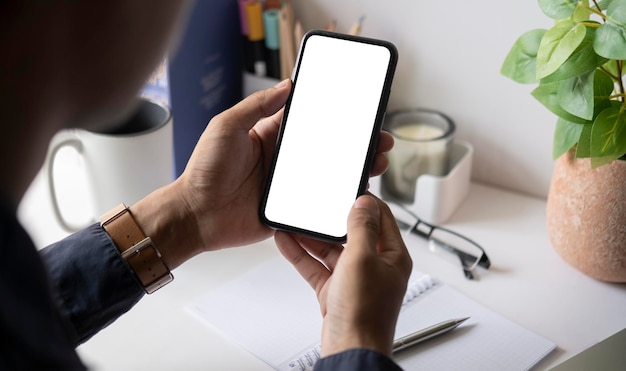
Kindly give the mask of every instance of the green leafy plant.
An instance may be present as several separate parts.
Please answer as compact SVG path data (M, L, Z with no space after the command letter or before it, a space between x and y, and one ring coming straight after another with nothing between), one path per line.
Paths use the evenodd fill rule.
M557 158L575 146L577 158L591 158L591 167L598 167L618 159L626 159L626 97L623 78L626 71L626 0L537 0L543 13L556 21L551 29L535 29L524 34L514 43L501 68L501 73L519 83L538 83L537 87L531 93L535 98L558 117L554 135L553 157Z

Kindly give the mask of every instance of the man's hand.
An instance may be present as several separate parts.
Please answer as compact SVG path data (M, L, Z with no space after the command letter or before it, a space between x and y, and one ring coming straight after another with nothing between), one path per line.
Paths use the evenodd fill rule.
M326 356L353 348L369 348L391 356L395 326L412 267L412 262L390 210L382 201L371 195L365 195L357 199L348 219L348 239L345 248L338 244L326 243L283 232L276 232L275 239L281 252L316 291L323 317L322 342L322 355Z

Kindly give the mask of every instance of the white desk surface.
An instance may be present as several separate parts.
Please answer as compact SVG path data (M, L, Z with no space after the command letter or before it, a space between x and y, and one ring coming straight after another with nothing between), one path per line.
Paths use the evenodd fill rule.
M626 284L608 284L591 279L569 266L552 249L547 235L545 223L545 201L479 184L472 184L469 195L445 226L472 238L486 248L493 265L489 271L481 270L477 281L466 281L459 267L425 251L410 247L416 269L431 274L499 313L556 343L558 348L537 366L535 370L546 370L626 327ZM77 349L83 360L92 370L270 370L268 366L186 312L185 307L210 290L243 274L250 269L278 253L272 239L254 245L202 254L174 271L175 281L153 295L146 296L132 310ZM39 248L66 235L56 224L49 206L49 197L40 175L34 182L20 206L19 217Z

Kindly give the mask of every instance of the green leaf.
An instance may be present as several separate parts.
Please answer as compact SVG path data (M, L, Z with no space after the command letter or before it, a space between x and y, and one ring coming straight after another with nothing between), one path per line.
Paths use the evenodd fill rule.
M586 124L588 125L584 125L576 148L576 158L589 158L591 155L590 147L592 126L591 124Z
M591 165L595 167L602 165L617 159L626 154L626 114L620 104L616 102L615 104L601 112L594 122L591 134L591 145L590 149L592 158L599 158Z
M536 29L525 33L515 42L504 61L500 73L519 83L532 83L536 82L536 62L537 52L542 38L546 31L545 29Z
M609 3L606 9L607 20L618 25L624 26L626 23L626 7L623 0L616 0Z
M588 0L584 0L579 2L570 18L570 19L576 23L587 21L590 19L591 12L589 9L588 4Z
M580 0L539 0L538 2L541 9L548 17L555 19L562 19L570 17L574 11Z
M559 157L574 145L576 145L576 158L587 158L591 157L591 134L593 126L591 121L587 121L583 124L572 122L559 117L555 131L553 146L553 156L555 159ZM594 78L593 89L594 93L594 117L598 116L600 112L611 105L609 96L613 88L613 83L611 79L607 74L600 70L596 70L593 74Z
M578 143L579 139L584 127L590 125L585 125L572 123L561 118L558 118L554 134L553 147L553 159L557 159L571 148Z
M597 54L609 59L626 59L626 6L620 1L612 1L609 5L606 11L607 21L599 27L594 44L594 48Z
M609 23L604 23L598 30L596 39L594 42L594 49L596 53L606 58L613 59L626 59L626 28Z
M547 31L541 41L537 54L537 80L545 77L556 71L570 56L575 51L585 38L586 28L582 23L576 24L569 20L565 20L556 22L554 27Z
M595 36L596 29L588 26L584 39L579 46L565 62L553 73L540 80L543 83L558 81L568 79L580 75L606 63L607 59L598 55L593 48L593 43Z
M592 120L594 111L594 79L595 69L579 76L566 80L561 81L558 88L557 95L559 105L566 111L571 114L582 118L586 120Z
M618 160L612 156L605 156L603 157L591 157L591 167L593 168L597 168L603 165L605 165L616 160Z
M553 82L555 83L541 84L530 93L535 98L553 113L567 121L580 124L591 124L591 121L578 117L569 113L562 108L559 103L558 94L559 82Z
M618 61L616 60L608 60L603 66L609 73L615 76L617 76L619 70L617 64ZM626 69L625 68L622 72L622 73L626 73Z
M614 87L613 81L606 73L601 70L596 70L594 81L594 121L598 117L600 113L609 108L616 102L610 100L610 96L613 91Z
M594 94L595 102L594 117L596 117L600 112L609 107L610 107L611 103L610 97L614 89L614 85L613 81L604 71L600 70L596 70L594 81Z
M601 10L606 10L610 4L611 2L612 4L613 0L602 0L597 2L600 7ZM618 1L622 1L620 0L615 0Z

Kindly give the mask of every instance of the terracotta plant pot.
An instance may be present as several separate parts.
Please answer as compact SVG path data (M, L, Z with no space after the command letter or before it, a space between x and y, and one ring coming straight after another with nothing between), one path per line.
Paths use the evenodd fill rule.
M576 159L572 149L556 161L549 191L547 206L547 228L552 245L564 260L585 274L601 281L626 283L626 161L617 161L595 169L591 168L589 159Z

